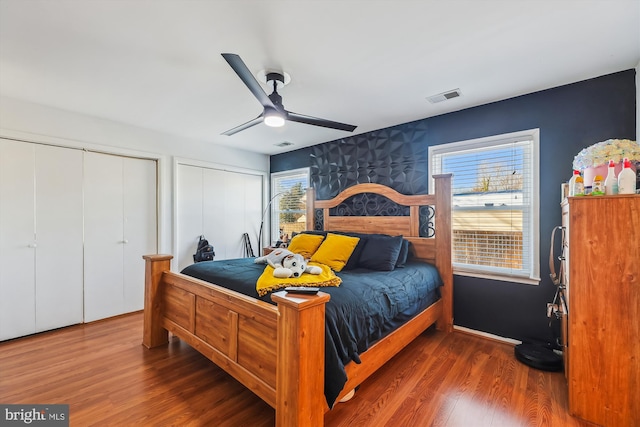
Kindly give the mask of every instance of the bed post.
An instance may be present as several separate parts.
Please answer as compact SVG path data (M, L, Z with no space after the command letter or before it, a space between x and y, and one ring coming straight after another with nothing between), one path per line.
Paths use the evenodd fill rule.
M313 187L308 187L306 190L306 230L315 230L315 205L314 207L315 199L315 191Z
M452 247L452 225L451 221L452 203L451 180L452 174L448 174L434 175L436 203L435 222L437 244L436 265L445 284L441 289L443 304L442 314L437 323L438 329L448 332L453 331L453 276L451 255ZM446 230L442 234L440 230Z
M170 265L173 255L144 255L145 265L144 323L143 328L143 345L148 348L159 346L168 342L168 331L161 326L161 307L160 284L163 272L170 270Z
M295 295L282 291L272 294L272 300L277 303L279 315L277 325L277 350L278 358L276 366L276 427L319 426L324 425L325 402L324 387L325 304L331 298L328 294L320 292L316 295Z

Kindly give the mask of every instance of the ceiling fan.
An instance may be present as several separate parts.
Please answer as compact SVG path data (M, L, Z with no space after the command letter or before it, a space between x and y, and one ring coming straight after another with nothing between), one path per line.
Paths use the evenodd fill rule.
M262 122L269 126L276 127L283 126L286 120L300 123L347 131L352 132L356 126L333 121L300 114L285 110L282 102L282 98L277 92L278 84L285 85L285 78L283 74L276 72L270 72L266 73L266 78L267 84L273 83L273 92L269 95L266 94L248 68L239 56L235 54L223 53L222 55L236 73L262 105L264 109L262 113L256 118L222 133L224 135L232 135Z

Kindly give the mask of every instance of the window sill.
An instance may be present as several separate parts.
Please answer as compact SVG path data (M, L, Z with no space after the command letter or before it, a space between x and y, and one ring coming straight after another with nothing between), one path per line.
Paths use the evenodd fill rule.
M467 271L463 270L456 270L454 267L453 272L454 275L479 278L507 282L518 283L530 285L539 285L540 281L540 278L532 278L517 276L508 276L492 274L476 272Z

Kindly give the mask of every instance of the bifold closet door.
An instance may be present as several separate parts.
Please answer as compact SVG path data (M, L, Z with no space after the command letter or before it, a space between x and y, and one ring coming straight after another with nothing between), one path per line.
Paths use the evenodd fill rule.
M0 340L12 338L83 322L83 309L82 194L82 151L18 141L0 140Z
M35 180L34 169L35 149L33 145L24 143L0 139L0 340L35 333L35 236L34 232L35 216L35 199L34 194Z
M229 246L233 243L234 225L238 217L234 213L241 209L239 194L233 191L237 184L229 177L237 174L221 170L203 168L202 172L203 188L203 207L202 232L213 246L216 253L215 259L221 260L240 257L242 255L230 256ZM241 233L234 240L239 240Z
M36 149L35 163L36 187L36 267L35 272L36 294L36 332L44 331L83 322L83 208L82 203L83 151L58 147L38 145Z
M177 270L180 271L193 263L193 255L196 250L198 237L204 233L203 224L203 219L204 213L203 206L204 202L203 189L203 168L194 166L180 164L177 168L177 194L175 195L177 207L177 253L175 254L177 266ZM205 235L217 251L215 236Z
M157 252L156 162L151 160L128 158L118 156L87 152L85 156L84 204L85 208L84 286L84 320L88 322L142 309L144 288L144 263L141 255Z
M247 175L243 181L242 192L245 207L242 218L242 229L249 234L250 239L255 256L260 256L261 250L257 245L258 235L262 213L263 176L251 175ZM262 246L268 246L269 224L265 222L262 237ZM243 247L241 243L239 250L242 251Z
M123 255L124 236L123 229L123 163L121 157L90 152L86 152L84 162L85 179L84 184L85 238L84 258L85 262L84 281L85 286L84 305L84 318L85 322L101 319L123 313L124 308L123 277L124 272Z
M157 161L141 159L123 158L123 164L124 187L123 192L123 235L127 242L123 246L123 272L124 312L130 312L144 309L144 293L145 267L142 255L157 253Z

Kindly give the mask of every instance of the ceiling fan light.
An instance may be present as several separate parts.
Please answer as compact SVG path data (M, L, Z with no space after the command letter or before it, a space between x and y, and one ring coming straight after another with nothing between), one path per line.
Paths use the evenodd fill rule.
M264 122L267 126L274 127L282 127L285 123L285 119L279 112L275 111L269 111L271 112L266 112L264 115Z

